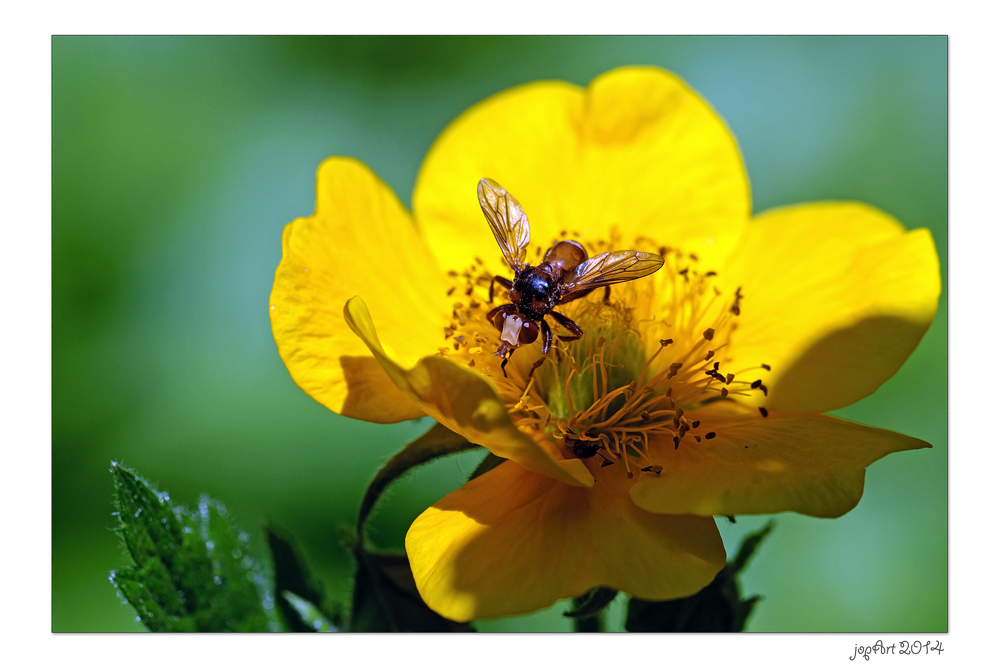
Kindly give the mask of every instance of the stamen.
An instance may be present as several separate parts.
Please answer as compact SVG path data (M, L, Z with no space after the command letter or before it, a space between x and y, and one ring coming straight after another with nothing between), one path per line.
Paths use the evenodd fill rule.
M568 455L593 460L592 471L623 461L626 478L662 473L662 466L653 462L656 447L678 450L687 435L688 448L716 438L716 431L701 432L702 420L689 421L688 413L708 403L767 389L763 382L738 379L761 369L771 370L767 363L733 373L729 367L729 342L743 296L740 287L730 300L715 286L716 271L700 272L697 256L666 246L657 248L665 263L656 279L642 279L615 285L606 303L602 292L557 307L557 311L576 322L583 331L582 338L564 342L554 335L551 353L529 378L527 371L540 355L541 341L524 346L507 344L497 348L496 326L485 317L485 310L506 305L507 289L497 292L494 277L479 257L461 272L451 271L447 295L465 300L454 301L441 353L489 376L498 389L516 425L562 443ZM655 252L657 247L648 239L636 239L633 245L613 237L590 243L580 239L590 255L623 247ZM578 233L563 230L560 238L579 237ZM546 245L535 245L535 256L540 258ZM484 309L492 285L495 299ZM658 308L649 300L656 291ZM483 354L503 350L501 355Z

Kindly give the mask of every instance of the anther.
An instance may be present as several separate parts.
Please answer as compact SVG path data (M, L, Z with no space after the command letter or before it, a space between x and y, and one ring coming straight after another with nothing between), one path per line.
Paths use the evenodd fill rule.
M728 395L729 392L728 391L724 386L721 390L721 397L724 398Z
M451 286L446 293L447 296L450 296L455 292L456 288L455 286Z
M640 414L640 418L644 421L650 421L651 419L649 412L644 410Z
M714 370L718 371L720 366L720 362L716 361L713 366L713 370Z
M673 339L661 339L660 341L660 345L664 347L668 345L673 343Z
M763 417L768 417L768 412L765 407L760 407L758 408Z
M671 364L669 374L667 375L667 379L670 379L677 375L679 371L683 364L680 362L676 362Z
M768 392L766 385L761 384L760 387L760 388L766 397Z
M735 375L730 373L726 375L725 383L728 385L734 380L735 376Z
M709 432L704 435L706 440L710 440L715 438L717 433L713 432Z
M673 439L675 449L676 451L679 447L680 438L678 436L674 436Z
M703 333L703 335L705 339L710 341L713 339L715 331L713 328L707 328Z
M705 275L705 277L709 277L717 275L717 272L715 271L708 271Z
M700 420L698 421L694 421L692 424L692 428L698 428L700 425Z
M751 383L751 389L756 389L760 387L762 383L763 382L759 379Z
M698 261L699 260L698 256L693 253L690 253L689 255L690 259L694 261Z
M453 277L458 277L458 272L453 270L449 270L447 273L448 276Z
M766 370L770 371L771 370L771 366L767 364L761 364L761 367Z
M473 258L475 262L482 266L484 265L484 261L480 258L478 256L474 256Z
M707 361L711 359L714 356L715 352L711 350L710 350L706 356L704 360Z

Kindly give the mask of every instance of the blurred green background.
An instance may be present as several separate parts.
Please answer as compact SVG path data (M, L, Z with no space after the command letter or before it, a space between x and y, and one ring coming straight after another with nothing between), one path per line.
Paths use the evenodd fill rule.
M57 631L125 631L142 629L107 580L108 570L125 564L112 528L110 459L123 461L190 506L203 491L226 502L236 520L260 542L258 526L267 517L296 535L330 596L347 601L351 565L338 531L352 523L365 485L385 458L429 426L426 420L385 427L351 420L330 413L294 386L278 355L269 328L267 305L285 223L313 212L315 169L327 155L352 155L372 167L407 203L421 158L443 127L466 107L502 89L537 79L561 79L583 85L609 68L631 64L659 65L680 74L722 114L740 142L753 189L754 210L819 199L857 199L881 207L910 227L930 227L947 276L947 40L943 37L776 38L632 37L536 37L128 38L58 37L53 39L53 405L52 628ZM864 497L856 510L835 521L784 514L743 577L744 592L765 596L747 626L754 631L947 631L947 302L943 296L936 321L910 360L878 393L837 414L927 440L934 449L892 455L870 467ZM400 548L407 527L420 511L463 482L482 454L468 454L436 462L397 483L372 518L372 534L378 546ZM550 631L571 629L562 604L533 615L478 624L482 630ZM767 517L741 517L736 524L719 523L729 552ZM609 624L621 627L623 604L617 600Z

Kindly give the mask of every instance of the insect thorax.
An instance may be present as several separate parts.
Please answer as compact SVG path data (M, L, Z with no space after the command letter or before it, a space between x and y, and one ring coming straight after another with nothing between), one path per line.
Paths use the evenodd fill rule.
M556 285L543 267L534 267L523 270L519 275L510 291L511 301L516 304L522 313L533 319L539 319L551 310L555 304Z

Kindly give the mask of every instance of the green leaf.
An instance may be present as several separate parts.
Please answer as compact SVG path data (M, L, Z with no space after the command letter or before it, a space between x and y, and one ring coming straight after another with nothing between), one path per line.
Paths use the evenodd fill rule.
M649 601L636 598L630 599L625 627L629 632L737 632L743 630L749 616L760 597L755 595L747 599L741 599L736 577L756 551L763 540L773 529L773 520L760 530L746 536L743 541L736 557L728 563L710 584L693 596L669 601Z
M286 629L293 632L315 632L314 617L304 618L301 606L291 601L287 595L291 595L315 608L317 614L321 614L320 610L324 609L323 598L321 587L310 574L299 549L289 534L273 524L269 523L264 526L274 568L275 590L282 593L277 599L278 607L284 620ZM333 623L340 625L339 613L332 613Z
M125 467L112 462L111 471L114 477L117 530L134 564L111 573L110 581L138 613L137 619L152 631L265 631L278 626L264 608L273 605L270 594L263 590L256 560L246 552L246 533L238 533L229 520L224 505L206 497L202 498L196 514L172 505L166 493L158 494L149 483Z
M774 527L774 522L772 519L758 531L746 535L742 542L737 554L728 566L732 568L733 573L739 573L756 552L762 542L772 531Z
M368 487L359 509L357 533L363 545L364 540L364 527L368 517L385 488L393 481L411 469L439 457L464 451L479 446L468 442L461 436L441 425L436 423L433 427L418 439L408 444L393 456L378 472Z
M464 632L473 631L470 625L452 621L441 616L428 607L418 593L406 554L372 553L359 548L354 549L357 562L350 622L348 628L351 632Z
M282 597L298 615L300 623L308 627L311 631L320 632L336 632L337 628L309 601L296 595L285 589L282 593Z

